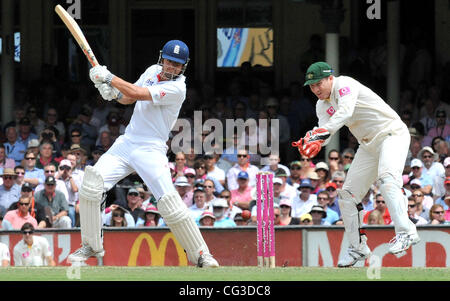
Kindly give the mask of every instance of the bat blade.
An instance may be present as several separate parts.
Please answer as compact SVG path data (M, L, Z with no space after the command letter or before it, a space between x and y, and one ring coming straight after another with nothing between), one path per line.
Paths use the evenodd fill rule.
M92 67L93 67L99 64L93 52L82 31L79 26L69 13L60 5L56 5L55 11L64 23L80 47L87 58Z

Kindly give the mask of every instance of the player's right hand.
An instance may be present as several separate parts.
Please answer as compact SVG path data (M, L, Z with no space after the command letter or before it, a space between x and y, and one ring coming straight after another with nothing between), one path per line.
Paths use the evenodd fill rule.
M112 77L112 73L108 70L106 66L98 65L96 66L91 68L89 74L91 81L95 84L99 84L107 82L107 79L111 77Z
M105 83L100 83L102 84L96 84L95 86L99 91L103 99L110 101L114 99L118 98L120 92L119 91L117 88L112 87L109 85Z

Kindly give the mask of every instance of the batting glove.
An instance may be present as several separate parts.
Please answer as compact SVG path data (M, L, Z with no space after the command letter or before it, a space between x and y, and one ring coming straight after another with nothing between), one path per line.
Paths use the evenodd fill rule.
M105 83L110 84L112 79L114 76L107 68L106 66L98 65L96 66L91 68L89 74L91 80L94 84L98 84Z
M109 85L105 83L101 83L103 84L97 84L95 85L96 87L99 91L103 99L110 101L114 99L117 99L119 96L120 91L116 88Z

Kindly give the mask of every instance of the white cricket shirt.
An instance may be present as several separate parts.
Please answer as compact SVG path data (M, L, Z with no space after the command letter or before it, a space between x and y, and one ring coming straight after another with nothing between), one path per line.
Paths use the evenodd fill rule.
M14 266L42 266L47 265L45 258L52 255L50 248L49 243L45 237L37 236L33 236L33 244L30 249L23 239L18 242L14 248L13 255L14 253Z
M7 245L3 243L0 243L0 261L6 260L10 262L10 256L9 249Z
M164 145L169 138L169 134L177 119L186 94L185 75L180 75L176 80L166 81L160 81L159 77L162 67L158 65L151 65L139 78L135 85L147 88L152 96L153 101L137 101L130 122L125 131L125 136L138 143L147 143Z
M381 138L385 136L389 133L393 133L404 130L406 126L401 120L397 113L381 98L369 88L350 77L343 76L334 77L330 100L318 100L316 107L316 111L319 121L319 126L328 130L332 135L338 131L342 126L346 125L360 144L370 147L376 145L377 138Z

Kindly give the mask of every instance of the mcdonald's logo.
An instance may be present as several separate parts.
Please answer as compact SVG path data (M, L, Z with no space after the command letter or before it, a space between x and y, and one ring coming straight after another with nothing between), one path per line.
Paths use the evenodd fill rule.
M139 254L141 246L144 240L146 241L150 251L151 262L151 266L164 266L167 246L169 239L173 241L177 251L178 257L179 266L187 266L188 264L187 257L183 249L175 238L172 233L168 233L163 236L158 247L155 242L151 235L147 233L141 233L135 240L132 246L128 262L128 266L137 266L137 258Z

